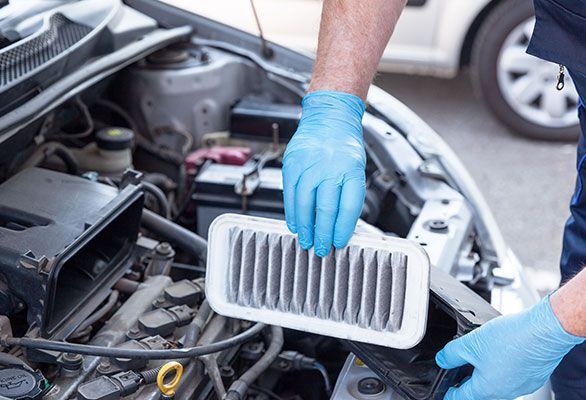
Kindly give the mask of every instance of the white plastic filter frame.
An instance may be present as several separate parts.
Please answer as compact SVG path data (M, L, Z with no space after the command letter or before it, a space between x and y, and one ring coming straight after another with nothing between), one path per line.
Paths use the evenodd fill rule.
M294 237L296 251L300 251L296 236L289 231L284 221L236 214L223 214L216 218L209 227L207 266L205 290L207 300L214 311L223 316L268 324L311 333L400 349L409 349L418 344L424 337L427 320L429 296L430 263L427 254L419 244L409 240L382 235L355 233L348 244L363 249L380 250L391 253L403 253L407 259L402 316L399 329L392 331L377 330L355 324L269 308L263 305L255 306L237 304L230 294L229 270L231 263L231 236L234 229L243 230ZM309 250L313 257L313 249Z

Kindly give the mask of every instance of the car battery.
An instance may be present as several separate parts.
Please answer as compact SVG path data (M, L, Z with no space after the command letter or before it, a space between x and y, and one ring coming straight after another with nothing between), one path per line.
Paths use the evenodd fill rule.
M296 131L301 115L301 108L299 105L279 103L253 96L247 96L234 105L230 114L230 127L231 137L236 138L242 138L248 140L271 142L275 140L274 133L278 133L278 139L280 143L287 143Z
M264 167L251 174L255 169L256 161L252 160L241 166L213 163L209 162L203 165L195 179L195 189L192 198L195 208L196 232L203 237L207 237L209 225L218 216L225 213L239 213L279 219L284 219L284 211L282 191L282 173L280 168L270 167Z

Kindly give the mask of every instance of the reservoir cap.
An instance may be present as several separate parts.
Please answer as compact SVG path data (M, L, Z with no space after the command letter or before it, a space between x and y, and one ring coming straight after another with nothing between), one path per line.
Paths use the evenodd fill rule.
M96 135L96 140L97 144L100 149L113 151L124 150L131 148L134 140L134 133L131 129L120 127L106 127L98 131Z
M40 372L27 369L18 365L12 365L7 368L0 369L0 396L11 399L26 400L40 399L43 393L48 387L46 380Z

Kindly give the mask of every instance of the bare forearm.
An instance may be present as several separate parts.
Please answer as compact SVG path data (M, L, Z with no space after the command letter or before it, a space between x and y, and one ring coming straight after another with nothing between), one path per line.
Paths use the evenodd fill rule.
M553 310L566 331L577 336L586 336L586 268L550 297L550 302Z
M384 49L389 40L398 19L407 0L325 0L321 20L317 58L310 87L310 91L325 89L334 90L355 94L365 100L369 86L372 80Z

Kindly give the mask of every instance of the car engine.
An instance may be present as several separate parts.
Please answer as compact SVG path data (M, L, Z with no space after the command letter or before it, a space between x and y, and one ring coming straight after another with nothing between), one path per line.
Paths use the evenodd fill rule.
M442 371L434 362L434 354L451 339L471 330L499 314L489 304L498 262L467 201L445 176L411 146L401 129L370 108L363 122L368 155L367 194L358 230L411 239L425 246L433 266L427 333L414 349L398 350L258 324L214 314L205 298L206 242L209 226L217 216L232 212L283 220L281 168L284 148L295 131L300 114L299 100L308 74L267 66L259 55L209 35L207 22L165 5L139 1L104 9L104 3L88 0L42 13L48 32L3 34L0 61L11 64L2 72L0 130L0 397L15 399L230 399L351 399L438 399L471 371ZM90 24L87 13L106 22Z

